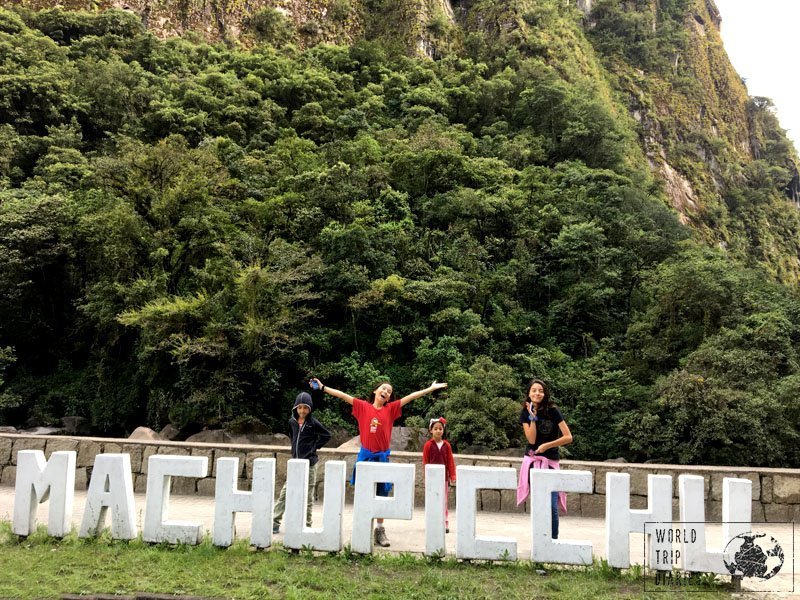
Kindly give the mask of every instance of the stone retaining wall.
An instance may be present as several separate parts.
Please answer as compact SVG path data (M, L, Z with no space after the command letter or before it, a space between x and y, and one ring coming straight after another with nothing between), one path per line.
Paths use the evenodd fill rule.
M14 486L16 474L16 455L19 450L33 449L42 450L48 458L55 451L72 450L77 452L76 489L86 489L96 454L102 453L126 453L130 455L135 492L145 492L147 476L147 459L153 454L165 454L208 457L211 474L203 479L173 477L173 492L179 494L214 495L216 459L223 457L239 457L240 489L249 489L253 461L257 458L276 458L276 488L285 481L289 447L128 440L101 438L0 434L0 485ZM705 480L706 520L721 519L722 481L724 477L748 478L753 482L753 522L775 522L800 521L800 469L779 469L592 462L562 460L561 468L593 472L594 494L568 494L568 514L602 518L605 513L605 475L609 472L629 473L631 477L631 508L647 508L647 474L665 474L673 476L673 498L674 514L677 518L678 474L702 475ZM516 507L515 490L481 490L478 508L488 511L528 511L528 503ZM318 471L317 498L323 498L324 463L331 460L345 460L349 475L355 461L356 452L333 449L320 449ZM392 462L416 464L416 506L423 506L424 498L423 472L420 453L392 452ZM456 455L456 465L494 466L519 468L520 458ZM349 485L347 501L352 501L352 489ZM450 502L454 501L455 493L450 493Z

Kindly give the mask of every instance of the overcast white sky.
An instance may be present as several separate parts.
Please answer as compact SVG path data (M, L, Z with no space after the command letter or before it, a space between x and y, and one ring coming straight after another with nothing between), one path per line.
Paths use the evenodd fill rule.
M766 96L774 101L781 126L786 129L796 148L800 149L800 77L797 72L797 65L800 58L800 41L796 35L800 24L800 0L714 0L722 16L721 32L726 50L737 72L745 79L749 94L753 96Z

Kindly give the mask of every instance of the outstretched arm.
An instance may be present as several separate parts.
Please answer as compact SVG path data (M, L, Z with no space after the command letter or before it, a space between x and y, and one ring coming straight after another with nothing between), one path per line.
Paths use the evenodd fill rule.
M413 400L433 392L437 390L446 388L448 383L439 383L434 381L430 386L422 390L419 390L408 395L400 399L400 403L401 407L404 406Z
M321 381L316 378L310 380L317 383L319 387L323 392L338 398L342 400L351 405L353 405L354 397L340 391L323 385Z

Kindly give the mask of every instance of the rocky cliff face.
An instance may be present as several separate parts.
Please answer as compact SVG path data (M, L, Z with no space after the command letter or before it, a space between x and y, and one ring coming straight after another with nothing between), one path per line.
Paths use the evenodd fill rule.
M55 8L90 11L105 10L114 8L129 11L139 16L149 31L160 37L169 37L183 35L189 32L198 33L210 41L229 40L240 40L245 43L255 42L260 15L264 11L274 10L289 19L295 28L301 46L324 42L348 43L363 35L363 26L359 14L361 7L359 1L339 0L173 0L168 1L146 0L66 0L56 3L43 0L13 0L0 3L5 6L20 6L36 10Z
M615 61L611 64L623 76L618 79L619 87L628 98L630 112L639 125L640 139L651 167L665 183L665 188L673 206L683 221L704 229L704 213L709 202L717 203L719 194L724 187L719 154L723 145L727 160L742 161L752 157L747 112L747 90L727 58L719 32L719 14L710 1L695 2L679 21L685 35L685 43L671 48L666 70L658 68L640 68ZM656 32L669 17L654 4L642 11ZM687 158L676 148L681 145L684 150L690 145L703 167L702 174L689 167ZM704 235L716 235L706 231Z
M685 0L669 2L605 2L597 5L592 15L594 29L588 32L595 45L638 126L640 141L652 169L663 182L669 200L683 222L692 226L697 235L710 244L720 246L739 258L755 256L781 279L795 282L800 269L797 244L792 235L776 236L769 233L786 227L786 196L792 197L791 184L798 158L778 124L768 99L749 97L745 86L729 61L720 36L721 16L712 0ZM621 7L637 17L650 35L625 31L626 49L614 52L611 32L619 15L608 7ZM747 199L754 196L764 170L775 170L770 203L757 209Z

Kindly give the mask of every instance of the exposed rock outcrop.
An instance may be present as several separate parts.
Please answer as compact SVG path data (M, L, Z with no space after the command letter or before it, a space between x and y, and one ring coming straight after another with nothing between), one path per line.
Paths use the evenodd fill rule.
M163 439L172 441L180 439L180 429L171 424L167 424L159 433L159 434Z
M77 416L66 416L62 418L62 422L64 429L64 433L68 435L88 435L90 432L90 427L88 421L85 417Z
M670 166L667 162L663 162L660 169L660 173L665 183L665 189L673 207L679 214L680 221L686 225L689 221L689 213L696 211L697 207L697 203L694 190L688 180Z
M222 430L204 430L189 437L184 441L194 443L220 443L227 444L233 442L233 436Z
M800 174L796 167L792 178L785 188L785 192L788 198L793 202L800 205Z
M160 435L152 429L143 426L139 426L133 431L129 437L129 439L136 440L160 440L162 439Z

